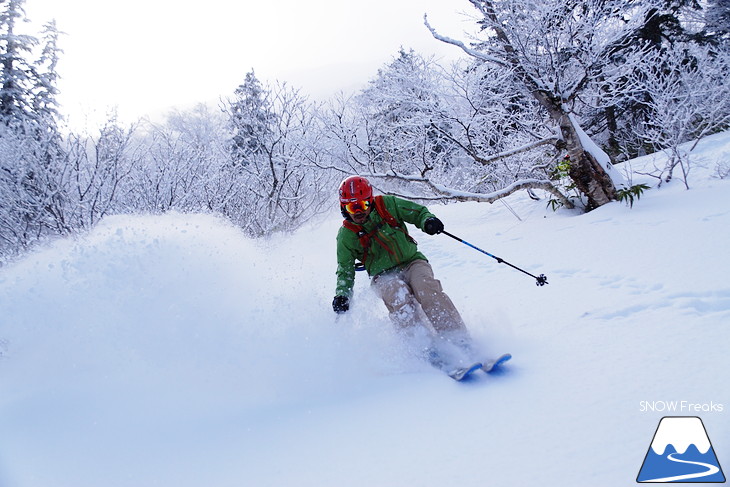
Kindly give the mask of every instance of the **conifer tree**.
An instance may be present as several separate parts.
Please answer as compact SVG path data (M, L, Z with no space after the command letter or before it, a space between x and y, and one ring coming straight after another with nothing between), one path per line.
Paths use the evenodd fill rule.
M60 117L56 97L58 93L57 83L59 76L56 70L62 51L58 46L60 34L56 26L55 19L44 26L43 35L43 49L39 58L35 64L36 71L35 86L33 94L33 111L38 121L55 128Z
M273 111L269 94L264 88L256 76L253 69L246 76L244 82L234 91L235 99L227 106L232 134L231 149L235 163L246 164L251 157L262 153L265 148L265 140L272 130L272 125L276 120L276 116Z
M0 11L0 116L5 124L12 124L32 117L32 90L34 85L35 69L32 63L28 59L38 42L34 36L18 34L18 23L25 21L24 0L5 0L0 3L2 7Z
M38 58L34 59L39 42L38 38L21 32L23 23L27 22L23 8L24 0L0 0L0 251L4 247L12 253L49 233L67 233L70 229L66 223L61 179L65 169L57 125L58 113L55 98L57 90L58 34L54 23L48 24L44 32L44 44Z

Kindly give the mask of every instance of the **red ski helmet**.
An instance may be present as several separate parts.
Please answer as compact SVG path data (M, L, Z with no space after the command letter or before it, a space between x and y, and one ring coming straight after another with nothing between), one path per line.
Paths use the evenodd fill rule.
M341 182L339 189L339 197L341 208L352 214L367 211L373 200L373 194L372 187L366 179L360 176L350 176Z

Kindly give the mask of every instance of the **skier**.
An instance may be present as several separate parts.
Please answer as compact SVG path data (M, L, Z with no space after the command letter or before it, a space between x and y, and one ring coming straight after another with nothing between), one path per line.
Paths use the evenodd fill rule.
M445 294L439 281L435 279L432 268L425 256L419 251L415 240L410 237L405 222L413 224L429 235L436 235L444 230L444 224L424 206L393 196L373 196L373 190L367 179L359 176L352 176L345 179L338 188L342 215L345 219L337 235L337 280L336 293L332 305L336 313L348 312L354 283L356 261L360 262L370 276L373 289L384 301L392 321L399 330L407 332L420 325L418 307L422 309L440 342L450 342L472 356L471 341L463 320L450 298Z

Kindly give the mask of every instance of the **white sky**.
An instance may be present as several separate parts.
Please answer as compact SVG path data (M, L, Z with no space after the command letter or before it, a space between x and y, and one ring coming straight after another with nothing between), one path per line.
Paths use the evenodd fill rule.
M261 81L286 81L314 98L326 98L341 90L349 92L361 87L385 64L395 56L400 46L428 55L433 54L445 62L460 56L458 49L435 40L423 24L423 14L428 13L430 21L441 33L462 38L464 30L472 30L475 24L464 16L473 10L466 0L316 0L242 1L220 0L127 0L120 2L93 0L26 0L26 12L36 35L43 23L55 18L59 29L67 34L61 38L62 55L58 70L61 77L59 99L71 125L79 124L81 117L103 118L111 107L117 106L121 120L129 121L148 115L156 117L174 107L183 108L231 95L252 67Z

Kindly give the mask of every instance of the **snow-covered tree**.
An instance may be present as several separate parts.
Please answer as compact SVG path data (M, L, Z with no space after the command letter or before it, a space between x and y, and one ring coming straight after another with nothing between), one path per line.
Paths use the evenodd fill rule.
M432 59L426 59L412 51L406 51L401 48L397 57L385 67L379 70L377 75L355 99L363 116L364 128L367 132L368 151L367 156L376 171L426 176L438 166L447 166L450 152L448 147L451 143L443 134L447 129L436 115L439 109L442 80Z
M36 36L22 33L20 27L27 22L23 5L25 0L5 0L0 3L0 117L5 124L10 125L14 124L20 129L27 128L28 121L33 121L37 126L44 124L54 128L59 115L56 102L58 74L56 70L61 50L58 44L59 34L54 21L45 25L42 34L42 42Z
M59 38L61 34L58 30L55 20L45 24L43 31L43 48L39 57L35 64L35 75L32 103L33 112L39 122L54 130L60 116L56 97L59 92L57 86L58 78L57 67L62 51L59 46Z
M51 23L45 29L44 46L37 59L35 49L39 44L38 38L19 32L26 21L22 0L6 0L0 3L0 124L2 128L0 150L0 237L11 249L19 249L49 233L64 233L68 231L64 213L64 195L59 181L62 177L64 156L57 127L58 114L55 100L56 66L58 59L57 32Z
M221 112L202 104L189 111L175 111L170 113L165 124L150 126L145 142L144 164L135 165L131 180L130 194L135 200L131 207L152 212L163 212L169 210L219 212L223 213L235 190L235 183L229 175L231 155L228 151L228 134L226 130L226 122Z
M676 43L673 49L662 52L654 52L643 59L654 67L633 74L630 80L634 91L651 115L651 119L634 128L638 135L656 151L667 151L669 155L666 166L658 169L656 176L663 182L671 179L677 166L681 169L683 182L688 186L688 175L691 168L688 156L682 149L684 142L696 140L719 130L727 129L730 125L730 85L727 81L730 77L730 51L691 43Z
M696 44L702 46L721 44L721 29L712 26L713 11L717 9L712 2L699 2L695 0L674 0L665 2L657 2L644 12L644 24L626 36L625 40L615 46L612 62L616 68L607 67L620 72L622 76L614 77L610 81L604 72L591 83L597 91L593 96L584 95L581 100L586 105L580 110L585 114L589 133L596 135L596 140L604 144L610 154L618 160L634 157L652 149L638 135L634 127L651 122L653 115L649 110L650 92L637 93L631 92L628 79L638 76L644 71L655 69L648 60L663 63L661 58L676 49L688 44ZM626 14L632 13L634 2L625 2ZM639 56L634 55L637 51L643 53Z
M311 170L308 161L316 160L318 148L309 141L314 136L315 124L314 111L306 98L284 83L278 83L273 87L263 86L256 78L252 70L246 77L246 81L235 92L235 98L224 102L223 108L228 117L233 143L233 165L230 175L237 185L237 194L241 197L236 206L237 212L230 217L251 235L261 236L275 231L295 228L319 211L331 192L325 177Z
M547 178L546 164L554 155L546 157L541 145L557 140L535 112L536 102L515 96L510 70L494 69L483 63L459 63L448 71L413 52L401 52L398 57L379 71L377 77L357 96L348 99L340 97L321 115L333 167L343 173L368 174L381 191L424 199L463 201L494 201L521 189L538 188L547 190L566 206L572 205Z
M571 162L570 175L576 186L585 195L588 209L602 205L616 198L616 186L622 183L622 178L612 166L609 158L585 133L573 108L579 96L610 62L616 45L625 40L627 34L641 27L644 13L649 6L636 5L628 16L624 0L589 0L578 2L566 2L561 0L528 1L520 0L469 0L477 10L482 36L470 46L459 40L444 36L426 22L435 38L457 46L474 59L511 70L517 82L516 88L533 97L549 115L570 157Z
M253 70L246 74L245 81L234 91L235 99L227 103L224 109L228 111L230 129L232 133L231 142L231 150L235 163L248 164L251 158L261 154L265 149L263 140L271 135L271 128L277 121L272 104L270 91L265 89Z
M705 21L705 27L707 34L713 38L717 44L730 44L730 0L710 0L706 8Z
M63 153L57 150L58 139L54 133L45 131L37 131L35 126L27 124L21 126L0 124L0 254L12 255L49 235L69 233L70 227L66 225L65 212L66 198L61 186L61 181L64 175Z
M111 113L108 119L95 134L69 134L66 144L66 161L62 185L66 200L66 220L70 228L74 230L90 228L105 216L123 212L149 210L140 206L129 188L132 172L138 167L144 165L145 148L141 145L134 125L125 128L117 119L115 113Z
M0 116L5 124L10 124L23 121L32 116L32 91L34 84L35 72L33 64L30 60L34 47L38 44L38 39L33 36L18 33L18 23L25 21L24 0L6 0L0 4L0 70Z
M555 158L557 137L548 123L548 119L535 100L514 89L514 74L510 69L478 61L456 63L452 68L444 96L444 109L438 115L448 121L449 129L447 136L460 151L462 180L461 185L455 181L451 185L457 187L466 184L471 191L505 196L504 188L517 186L547 189L562 200L546 178L550 164Z

